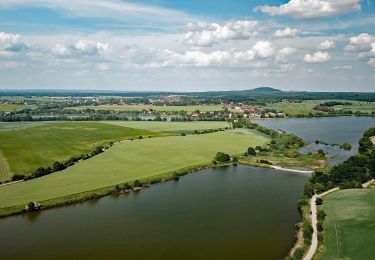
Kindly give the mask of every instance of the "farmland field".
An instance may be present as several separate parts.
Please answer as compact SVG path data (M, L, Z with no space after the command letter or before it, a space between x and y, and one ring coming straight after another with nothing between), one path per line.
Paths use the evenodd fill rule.
M347 101L352 103L352 105L342 105L334 106L335 110L347 110L355 112L359 112L368 113L375 112L375 102L370 102L352 101Z
M323 210L327 213L327 218L324 225L325 229L324 236L324 248L321 259L372 259L375 254L375 250L374 246L375 242L375 188L369 189L362 189L344 190L330 194L324 197Z
M0 122L0 132L5 131L11 131L18 130L31 127L44 125L49 124L57 123L61 123L63 121L41 121L29 122L22 121L18 122Z
M150 138L125 142L114 145L105 152L87 160L81 162L63 171L54 173L40 178L7 186L0 187L0 208L21 205L29 201L42 201L110 186L163 174L190 166L209 163L219 150L231 154L239 154L244 152L248 146L262 145L269 140L262 135L252 134L254 135L229 132L218 132L213 134Z
M170 132L177 131L189 131L200 130L215 129L229 127L229 125L227 122L219 121L203 121L181 122L169 122L147 121L101 121L105 123L133 128L154 131L166 131Z
M0 132L0 149L1 153L9 165L10 170L14 173L19 173L26 174L34 170L39 167L47 167L52 165L54 161L63 161L75 156L90 152L100 145L125 138L134 137L141 135L158 135L157 133L148 131L129 128L96 122L66 122L62 123L55 123L26 128L15 131L4 131ZM4 177L10 174L3 172L0 176ZM0 168L5 169L5 166Z
M317 113L322 111L313 110L313 107L319 104L320 103L327 101L328 100L305 100L300 103L288 102L284 102L270 103L264 108L279 110L277 111L282 111L287 114L292 115L300 114Z
M122 111L131 110L135 111L142 110L149 110L151 109L157 111L183 111L192 112L198 110L202 112L218 111L222 111L223 110L222 106L218 105L206 105L198 106L200 105L192 106L166 106L146 105L100 105L96 106L86 106L72 107L68 109L80 110L90 108L88 109L101 110L109 110Z
M0 104L0 112L7 112L20 110L26 108L26 106L25 105L9 104Z

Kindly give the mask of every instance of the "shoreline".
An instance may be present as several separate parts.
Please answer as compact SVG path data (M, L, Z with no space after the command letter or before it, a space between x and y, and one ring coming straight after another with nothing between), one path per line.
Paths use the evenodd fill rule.
M95 199L98 199L113 194L116 186L122 184L118 184L109 186L93 190L85 191L78 193L50 199L43 201L38 201L41 205L38 211L42 211L46 209L55 208L63 206L76 204ZM139 187L132 186L130 191L126 191L129 192L151 187L153 185L177 179L185 175L194 173L201 170L210 168L223 167L236 164L232 162L215 165L211 163L196 165L179 169L169 172L154 176L147 177L139 180L143 186ZM25 210L25 205L17 205L0 209L0 219L12 216L29 213ZM273 166L247 162L243 161L239 161L238 164L248 166L278 170L282 171L302 173L310 173L314 171L304 171L285 168L278 166Z

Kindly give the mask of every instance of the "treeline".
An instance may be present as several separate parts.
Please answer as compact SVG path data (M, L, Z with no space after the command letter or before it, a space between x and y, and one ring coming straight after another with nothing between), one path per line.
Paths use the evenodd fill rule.
M315 193L320 193L335 187L339 187L343 189L352 188L361 188L363 183L370 180L375 177L375 150L374 145L370 139L373 136L375 136L375 128L369 128L363 135L359 142L359 148L358 153L342 163L333 167L328 173L317 171L313 175L305 185L304 189L304 193L307 197L311 197Z

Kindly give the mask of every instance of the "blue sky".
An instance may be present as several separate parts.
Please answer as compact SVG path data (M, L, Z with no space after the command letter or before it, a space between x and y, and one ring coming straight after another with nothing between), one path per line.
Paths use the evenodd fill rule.
M0 0L0 88L15 89L45 88L72 89L162 90L189 91L247 89L263 86L270 86L286 90L339 91L375 91L375 6L373 0L329 0L251 1L239 0L233 1L215 0L197 1L146 0L138 1L104 0Z

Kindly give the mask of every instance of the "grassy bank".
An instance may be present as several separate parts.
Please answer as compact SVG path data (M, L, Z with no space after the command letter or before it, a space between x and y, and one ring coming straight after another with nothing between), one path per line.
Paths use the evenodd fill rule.
M148 138L115 145L105 152L85 161L79 163L65 170L32 180L7 186L0 187L0 209L25 204L30 201L43 201L94 190L140 179L149 178L194 165L208 164L219 150L231 154L239 154L246 150L248 146L262 145L270 140L261 135L254 135L225 132L219 132L214 134L183 136L175 136L159 138Z

